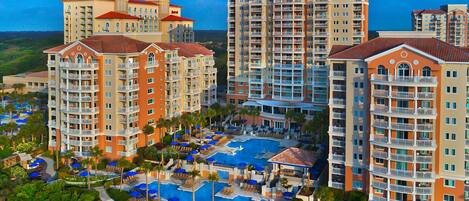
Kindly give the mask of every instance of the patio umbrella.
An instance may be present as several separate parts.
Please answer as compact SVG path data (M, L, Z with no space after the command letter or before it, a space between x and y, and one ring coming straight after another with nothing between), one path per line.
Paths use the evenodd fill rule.
M294 196L294 193L292 192L285 192L284 191L283 196L286 197L290 198Z
M174 146L179 144L180 143L174 141L169 144Z
M200 129L202 127L200 125L196 125L196 129Z
M135 187L135 188L142 189L146 189L146 184L144 183L142 183L136 186Z
M44 159L40 158L36 158L34 162L35 163L45 163L46 161Z
M205 139L212 139L212 136L205 136Z
M244 168L248 165L246 163L242 162L237 165L239 166L237 167Z
M257 181L255 180L249 180L248 179L247 184L252 185L256 185L257 183Z
M39 164L35 162L31 164L29 164L30 169L31 168L35 168L39 166Z
M179 168L174 171L176 173L184 173L187 171L185 169Z
M138 198L138 197L142 196L143 197L139 192L135 191L131 191L130 193L129 191L129 195L132 197Z
M207 144L211 145L215 145L218 141L214 140L211 141Z
M215 161L215 159L211 158L206 159L206 161L210 163L216 162Z
M190 145L187 143L182 143L181 146L186 147Z
M111 161L113 162L109 162L108 165L109 166L113 167L117 166L117 162L115 161Z
M147 192L150 194L157 194L157 190L152 189Z
M128 176L133 176L137 175L137 173L133 171L130 171L125 174Z
M181 135L179 134L175 134L175 136L173 137L177 138L181 138Z
M190 156L187 156L185 160L189 161L193 161L194 159L192 155L188 155Z
M75 169L77 169L81 167L81 164L77 163L73 163L72 165L71 163L71 167Z
M168 201L180 201L180 199L176 197L171 197L173 198L169 198Z
M205 150L209 148L211 146L209 145L204 145L200 147L201 150Z
M198 151L196 150L194 150L189 153L192 155L198 154Z
M189 128L188 130L187 128L185 131L186 134L189 134L190 132Z
M218 134L222 134L222 132L220 131L216 131L213 133Z
M89 173L86 171L84 171L78 174L80 175L78 176L83 177L87 177Z
M39 173L35 171L36 172L31 172L29 175L30 178L36 178L40 176L40 174Z
M253 164L255 170L258 171L262 171L265 169L261 166L256 164Z

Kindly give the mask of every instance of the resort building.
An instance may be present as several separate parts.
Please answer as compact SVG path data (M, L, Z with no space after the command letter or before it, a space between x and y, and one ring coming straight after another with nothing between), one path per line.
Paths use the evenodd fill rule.
M168 117L175 114L200 110L202 104L209 105L215 101L216 77L216 71L213 66L213 52L198 44L192 43L148 43L123 36L109 35L98 35L53 48L44 51L48 56L49 83L49 149L74 150L77 156L87 156L92 147L97 146L103 150L105 157L112 159L135 156L137 148L153 144L159 141L160 136L159 129L155 129L155 134L146 135L142 133L142 128L147 124L153 125L158 119Z
M110 34L123 35L146 42L194 42L193 29L193 20L181 17L181 7L179 6L170 4L169 0L89 0L85 1L81 0L62 0L64 9L64 42L65 44L99 34L103 34L110 35Z
M380 32L380 37L357 46L334 46L328 59L331 63L330 80L330 110L329 149L329 186L347 191L360 190L368 192L372 201L398 200L429 201L449 200L460 201L468 198L469 179L469 137L466 124L469 120L467 110L469 67L469 52L434 38L428 38L426 34L420 35L415 32Z
M455 46L462 47L468 47L469 42L469 19L468 8L467 4L450 4L443 6L439 9L423 10L414 10L412 14L413 26L413 31L435 32L437 38L441 40L449 43Z
M6 92L15 90L14 84L23 84L25 88L19 89L18 89L20 93L36 92L47 93L48 83L48 71L42 71L40 72L32 72L24 73L13 75L3 76L3 83L5 86L5 90Z
M228 70L227 77L228 81L227 102L236 105L260 107L262 113L255 124L278 128L289 128L284 115L287 110L296 110L304 113L309 117L316 112L324 110L327 106L328 86L327 76L329 67L326 59L332 45L348 45L359 44L367 40L368 24L368 0L362 0L240 0L228 0L228 43L227 50L228 58L227 62Z

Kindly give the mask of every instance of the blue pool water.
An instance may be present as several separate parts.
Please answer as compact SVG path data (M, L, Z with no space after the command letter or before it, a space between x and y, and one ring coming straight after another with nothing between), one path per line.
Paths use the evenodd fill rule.
M161 184L161 197L167 199L171 198L176 197L180 199L180 201L192 201L192 192L188 191L178 190L178 186L174 184ZM196 201L210 201L212 194L211 183L204 182L203 186L199 188L196 192ZM232 200L219 197L215 196L215 201L252 201L252 199L248 197L237 196L236 198ZM228 184L222 183L218 183L218 181L215 185L215 194L223 189ZM149 190L153 190L157 191L158 187L157 182L154 182L149 185Z
M242 150L238 150L234 155L223 153L217 153L210 157L214 159L216 164L220 164L230 166L236 166L241 163L256 165L260 167L266 167L268 158L264 158L263 155L268 152L274 153L278 153L282 147L280 147L280 143L277 141L265 139L250 139L244 142L239 142L233 141L226 145L233 148L242 148Z

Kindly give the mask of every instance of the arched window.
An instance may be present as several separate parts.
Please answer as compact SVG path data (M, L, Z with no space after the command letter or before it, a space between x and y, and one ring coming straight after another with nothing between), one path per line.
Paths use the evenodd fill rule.
M105 25L105 30L103 31L108 32L109 32L110 24L107 22Z
M378 68L378 75L387 75L387 71L385 67L383 65L379 65Z
M427 66L425 66L422 71L422 76L425 77L430 77L431 75L431 68Z
M400 77L409 77L410 75L410 66L408 64L404 63L403 63L399 65L398 68L397 76Z
M148 57L148 63L149 65L153 65L155 62L155 55L152 53L150 53Z
M80 63L78 64L84 63L84 59L82 55L80 54L78 54L76 58L76 63Z
M120 24L118 23L116 23L116 28L115 32L120 32Z

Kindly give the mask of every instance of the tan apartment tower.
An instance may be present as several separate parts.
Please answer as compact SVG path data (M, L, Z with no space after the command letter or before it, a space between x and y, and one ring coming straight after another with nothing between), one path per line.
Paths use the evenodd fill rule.
M329 67L326 59L332 45L348 45L359 44L367 40L368 22L368 0L362 0L233 0L228 0L228 58L227 62L228 70L227 77L228 83L227 102L239 106L257 107L261 109L260 118L256 118L255 124L281 129L296 127L286 122L285 113L289 110L294 110L305 113L308 118L316 112L324 110L328 103L328 71Z
M443 6L439 9L419 10L414 10L412 13L412 23L414 31L422 31L426 32L428 31L435 32L438 39L459 47L468 47L469 41L469 20L468 8L467 4L450 4Z
M147 42L194 42L193 25L193 20L181 16L182 7L170 4L169 0L72 0L62 0L64 8L63 12L64 18L64 42L65 44L95 35L122 35Z
M466 124L469 115L467 103L469 81L469 52L434 38L422 36L415 32L407 33L380 33L380 37L356 46L334 46L328 59L331 63L330 88L329 171L329 186L342 189L346 191L359 190L367 192L371 201L392 201L396 200L409 201L461 201L469 199L469 137Z

